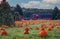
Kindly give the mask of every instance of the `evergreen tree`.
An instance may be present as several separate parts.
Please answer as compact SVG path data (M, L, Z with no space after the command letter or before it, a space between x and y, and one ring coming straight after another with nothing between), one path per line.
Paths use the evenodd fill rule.
M14 20L16 21L20 21L19 14L19 12L15 12L14 15Z
M56 20L59 13L59 10L56 6L53 11L53 19Z
M16 24L14 22L14 18L12 14L11 13L10 5L8 4L9 3L3 0L1 4L0 5L0 18L2 25L6 25L10 26L12 24Z
M22 19L20 17L22 16L23 18L23 15L22 8L17 4L15 9L14 12L15 10L14 14L15 12L14 17L15 21L20 21ZM16 12L17 12L17 13L16 14Z
M17 13L18 11L20 15L23 16L23 12L21 7L17 4L15 10Z

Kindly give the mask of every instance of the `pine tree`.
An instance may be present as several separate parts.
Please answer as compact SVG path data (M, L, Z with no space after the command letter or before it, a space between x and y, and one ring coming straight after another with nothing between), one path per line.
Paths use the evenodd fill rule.
M19 12L15 12L14 15L14 20L16 21L20 21L19 14Z
M53 11L53 19L56 20L58 16L59 12L59 9L56 7L58 6L56 6Z
M19 21L23 18L20 18L24 16L23 15L22 8L17 4L14 11L16 11L14 13L14 17L15 21Z
M19 4L17 4L15 10L17 12L19 12L19 15L23 16L22 8L21 8Z
M9 3L3 0L1 4L0 5L0 18L2 25L6 25L10 26L11 24L15 24L14 21L14 17L11 12L10 5L8 4Z

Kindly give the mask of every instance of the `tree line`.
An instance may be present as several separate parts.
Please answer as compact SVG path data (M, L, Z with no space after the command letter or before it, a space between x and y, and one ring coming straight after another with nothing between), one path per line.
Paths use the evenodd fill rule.
M15 21L20 21L25 15L24 14L26 13L23 13L22 8L17 4L14 10L15 11L11 11L11 8L9 4L7 5L9 6L6 6L0 5L0 25L6 25L10 26L11 25L15 25ZM53 13L52 20L56 20L60 19L60 11L59 13L60 9L59 11L58 7L55 7L53 10L52 15ZM29 14L30 17L30 14L28 12L27 18Z

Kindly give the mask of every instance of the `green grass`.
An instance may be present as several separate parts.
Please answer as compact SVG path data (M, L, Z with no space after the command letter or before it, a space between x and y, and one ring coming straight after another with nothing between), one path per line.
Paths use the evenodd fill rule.
M24 35L23 30L24 32L24 27L19 28L17 27L12 28L8 28L5 30L9 33L8 34L7 36L1 36L0 34L0 39L60 39L60 31L55 28L57 27L53 28L53 30L52 31L48 31L47 29L47 31L49 35L50 36L48 36L45 38L41 38L39 35L40 30L36 30L36 27L34 27L38 25L37 24L33 25L28 25L30 26L34 29L29 31L30 34L26 35ZM39 27L43 24L42 23L37 26ZM47 26L49 26L48 23L47 24L46 22Z

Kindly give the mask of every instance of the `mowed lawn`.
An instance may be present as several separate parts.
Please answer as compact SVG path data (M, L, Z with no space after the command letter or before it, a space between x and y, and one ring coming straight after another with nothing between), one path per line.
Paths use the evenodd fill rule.
M29 29L31 26L32 30L29 30L29 34L24 34L24 28L26 27L23 24L22 27L18 28L18 27L11 28L11 27L5 29L8 32L8 35L7 36L2 36L0 35L0 39L60 39L60 30L58 30L55 26L51 31L48 31L46 28L47 32L48 32L48 36L45 38L40 37L40 30L38 30L36 29L36 26L41 27L41 25L45 23L47 25L47 28L49 26L49 23L48 22L45 22L44 23L43 22L39 24L29 25ZM0 34L1 34L1 33Z

